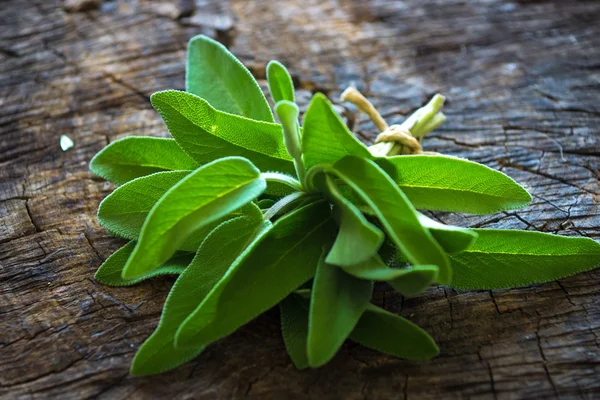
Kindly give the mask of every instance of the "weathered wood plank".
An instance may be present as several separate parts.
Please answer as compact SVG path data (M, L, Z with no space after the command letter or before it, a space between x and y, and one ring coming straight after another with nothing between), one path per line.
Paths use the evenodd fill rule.
M464 216L452 213L435 213L437 219L465 226L520 228L600 238L600 107L597 102L600 59L600 3L587 1L388 1L384 0L290 1L273 6L272 2L244 0L224 1L56 1L12 0L0 7L0 364L0 398L158 397L177 398L481 398L596 398L600 390L600 272L595 271L548 284L508 291L457 292L443 287L432 288L418 299L404 299L380 284L375 301L427 328L439 343L443 353L433 361L416 363L393 359L349 342L330 364L318 370L296 371L285 354L276 312L270 312L205 351L197 360L169 373L150 378L130 378L127 368L136 349L154 329L173 279L162 278L131 288L108 288L93 281L93 272L123 242L108 236L95 219L96 207L113 187L88 173L87 163L107 142L129 135L166 136L166 129L147 99L152 92L169 88L183 89L185 46L191 36L204 32L226 43L261 80L270 58L284 62L292 72L303 108L314 91L326 92L334 101L348 84L355 84L375 102L389 122L394 124L436 92L446 93L448 122L426 141L425 148L471 159L502 170L524 184L534 195L533 205L523 210L488 216ZM370 142L377 133L371 123L351 109L340 108L364 141ZM63 153L58 146L62 133L74 138L75 148Z

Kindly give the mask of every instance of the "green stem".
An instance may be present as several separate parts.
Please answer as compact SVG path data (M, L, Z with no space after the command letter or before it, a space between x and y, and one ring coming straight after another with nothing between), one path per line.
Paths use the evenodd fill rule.
M261 177L268 182L275 182L283 184L294 189L294 190L301 191L303 190L301 182L287 175L281 173L271 172L264 172L266 173L261 173Z
M439 112L432 117L429 121L420 128L420 136L417 138L420 139L424 136L438 127L444 123L446 119L446 116L441 112Z
M294 160L294 164L298 179L302 182L304 181L305 167L302 158L300 139L300 130L298 122L299 109L296 104L286 100L280 100L275 106L275 111L282 125L284 136L284 143L288 152Z
M263 220L269 220L291 204L292 203L301 198L306 196L307 194L303 192L294 192L282 198L278 201L265 212L263 216Z
M414 137L419 138L423 137L427 133L425 129L429 123L439 111L442 107L446 98L440 94L436 94L429 102L428 104L418 110L417 111L418 115L418 119L413 125L412 129L408 128L411 132Z
M322 164L318 164L310 168L305 177L303 182L305 190L309 193L314 193L319 191L314 187L312 183L315 175L322 172L326 170L327 166L328 165Z

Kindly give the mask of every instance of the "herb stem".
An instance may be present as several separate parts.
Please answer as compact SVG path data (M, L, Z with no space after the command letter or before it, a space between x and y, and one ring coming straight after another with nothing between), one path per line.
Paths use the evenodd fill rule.
M400 125L400 129L408 130L419 141L428 133L440 125L445 121L445 115L439 112L445 100L445 97L437 93L426 105L420 108L411 115ZM375 156L383 157L401 154L404 146L392 141L390 142L381 142L369 147L369 151Z
M346 101L350 102L356 106L359 110L367 115L374 123L380 131L384 131L388 128L388 124L386 122L370 101L363 96L355 87L350 86L341 94L340 99L342 101Z
M302 182L304 178L305 171L305 167L302 159L302 155L300 139L300 131L298 121L299 110L296 104L286 100L280 100L275 106L275 111L282 125L284 136L284 143L288 152L293 158L296 172L299 179Z
M263 216L263 220L269 220L272 218L292 203L307 195L305 192L294 192L282 198L278 201L265 212Z
M327 166L323 164L317 164L309 169L304 179L304 187L306 191L310 193L317 192L319 191L314 187L313 182L315 176L320 173L326 170Z
M426 123L420 127L420 135L414 137L420 140L428 133L432 131L444 123L447 117L442 112L438 112Z
M266 173L261 173L261 177L268 182L275 182L283 184L295 190L302 191L303 189L302 184L297 180L292 177L282 173L272 172L264 172Z

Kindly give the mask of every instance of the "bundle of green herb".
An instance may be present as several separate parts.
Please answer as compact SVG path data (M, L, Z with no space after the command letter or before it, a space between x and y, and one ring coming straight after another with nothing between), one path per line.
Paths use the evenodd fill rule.
M273 306L280 305L283 337L290 356L297 368L318 367L331 359L347 338L384 353L408 359L428 359L438 354L437 345L425 331L407 320L370 303L374 281L385 281L404 296L416 296L435 283L462 289L501 289L551 281L598 266L600 245L591 239L566 237L528 231L463 228L439 224L416 210L420 209L486 214L525 206L532 200L527 191L503 173L464 159L422 152L421 138L445 120L440 110L444 99L439 94L400 125L388 127L370 103L352 88L341 96L371 116L381 132L378 143L368 148L354 137L325 96L317 93L311 100L300 128L292 81L284 66L274 61L267 66L268 86L275 105L276 122L264 94L248 70L223 45L200 35L189 42L185 92L171 90L156 93L150 98L174 138L129 137L112 143L95 156L90 165L92 172L120 186L101 203L98 213L99 222L115 235L132 241L108 258L94 276L105 285L126 286L160 274L179 274L165 304L158 327L137 352L130 372L139 376L170 370L197 356L208 344L223 338Z

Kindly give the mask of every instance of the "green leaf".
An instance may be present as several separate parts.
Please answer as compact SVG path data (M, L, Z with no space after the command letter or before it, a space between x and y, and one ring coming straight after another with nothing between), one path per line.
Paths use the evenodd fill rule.
M131 136L112 142L95 155L90 164L90 170L95 174L118 185L121 185L133 179L161 171L174 170L195 170L199 165L183 151L173 139Z
M282 100L286 100L291 102L295 102L295 96L293 82L291 77L284 65L277 61L273 60L268 63L266 70L268 84L272 99L275 104Z
M123 272L123 278L130 279L149 272L168 259L175 251L190 235L202 227L223 217L258 197L265 190L266 184L260 173L248 160L238 157L231 157L212 162L197 169L171 188L153 207L144 223L138 243Z
M172 187L188 175L192 171L165 171L134 179L119 187L102 201L98 210L98 220L108 231L117 236L132 240L137 240L144 222L149 212L159 199Z
M431 232L433 236L446 252L451 254L461 252L468 248L474 243L478 236L474 230L440 223L422 214L418 213L417 215L420 223Z
M181 323L191 314L225 273L231 264L245 248L256 232L261 223L261 219L245 217L238 217L222 223L209 234L202 244L190 265L175 283L167 298L159 324L155 331L143 344L135 355L130 372L135 375L148 375L163 372L174 368L190 360L202 351L205 346L199 346L193 349L175 349L174 340L176 332Z
M131 241L126 245L122 247L111 255L99 268L94 276L95 280L107 286L128 286L136 284L147 279L161 275L178 275L182 273L192 260L193 254L183 252L172 257L163 264L157 269L150 272L135 279L129 280L122 279L121 273L128 259L135 247L135 242Z
M259 121L215 110L206 100L189 93L171 90L154 93L151 97L152 106L160 113L167 126L169 131L184 151L201 164L207 163L219 158L230 156L240 156L249 159L262 171L276 171L291 174L295 173L293 162L284 145L282 127L278 124Z
M420 224L416 211L408 199L383 170L370 160L352 156L347 156L333 164L332 171L354 190L374 211L388 235L413 265L435 265L439 268L438 283L445 284L451 281L451 269L449 260L442 248L435 240L429 231Z
M318 367L328 362L336 353L356 325L363 312L366 308L372 295L373 285L371 281L358 279L346 273L335 265L326 264L324 254L319 261L313 285L309 316L309 324L307 346L308 361L311 367Z
M275 105L275 111L283 127L284 137L284 142L287 150L294 160L294 164L297 176L300 181L303 181L305 170L302 159L302 155L300 143L300 135L298 123L299 107L294 103L286 100L282 100Z
M324 94L316 93L313 97L304 116L303 122L302 149L305 167L308 169L317 164L331 164L347 155L353 155L370 159L372 157L367 147L355 138L335 111Z
M226 336L279 302L291 292L313 276L321 253L321 248L333 239L334 232L329 206L321 201L296 210L277 220L273 227L254 242L236 261L202 303L186 320L178 330L176 341L178 347L205 345Z
M427 228L446 253L452 254L463 251L472 245L478 236L476 232L472 229L464 228L440 223L417 212L418 218L423 227ZM389 239L383 243L379 252L383 259L389 262L394 262L399 265L409 261L401 254L393 243Z
M369 304L350 335L350 339L372 349L398 357L413 360L423 360L431 358L437 355L439 351L433 339L421 328L400 316L388 312L376 306ZM302 306L293 308L294 316L297 320L308 319L308 311L309 307L307 296L310 296L310 291L301 290L294 294L296 301ZM296 345L298 348L302 340L307 340L299 333Z
M407 320L397 315L393 314L373 305L369 305L359 322L350 336L350 339L372 349L398 357L411 360L426 360L434 357L439 354L439 350L434 341L424 330Z
M447 156L429 155L404 155L386 158L395 165L398 173L396 182L416 208L477 214L488 214L500 211L520 208L529 204L531 200L529 193L511 178L501 172L480 164L466 160Z
M380 281L384 281L391 285L395 290L410 298L419 295L431 285L437 278L439 270L437 266L431 265L421 265L408 268L391 268L386 265L379 256L375 256L371 260L352 266L342 268L347 273L361 279Z
M168 190L188 175L192 171L169 171L155 173L151 175L135 179L118 188L103 200L98 211L99 222L112 234L132 240L137 240L147 216L153 207ZM195 252L205 237L224 220L242 215L256 214L260 215L260 210L252 204L248 204L217 220L202 227L185 240L178 248L186 251Z
M267 101L260 87L250 72L225 46L203 35L197 35L188 42L188 56L186 72L186 91L194 94L208 101L215 109L229 113L244 116L252 119L273 122L273 117Z
M474 245L464 252L451 256L453 268L455 272L452 286L461 289L505 289L552 281L581 272L590 270L600 266L600 244L590 238L576 237L564 237L545 233L529 231L484 229L475 229L479 236Z
M364 262L372 258L377 252L384 240L384 235L382 231L368 221L358 209L340 193L332 178L325 174L321 174L315 178L315 184L330 200L335 206L340 215L340 228L336 240L325 261L330 264L342 266L348 266Z
M304 369L308 367L307 348L308 326L308 308L306 302L293 293L281 301L279 305L281 317L281 326L284 343L287 351L292 361L297 369Z

